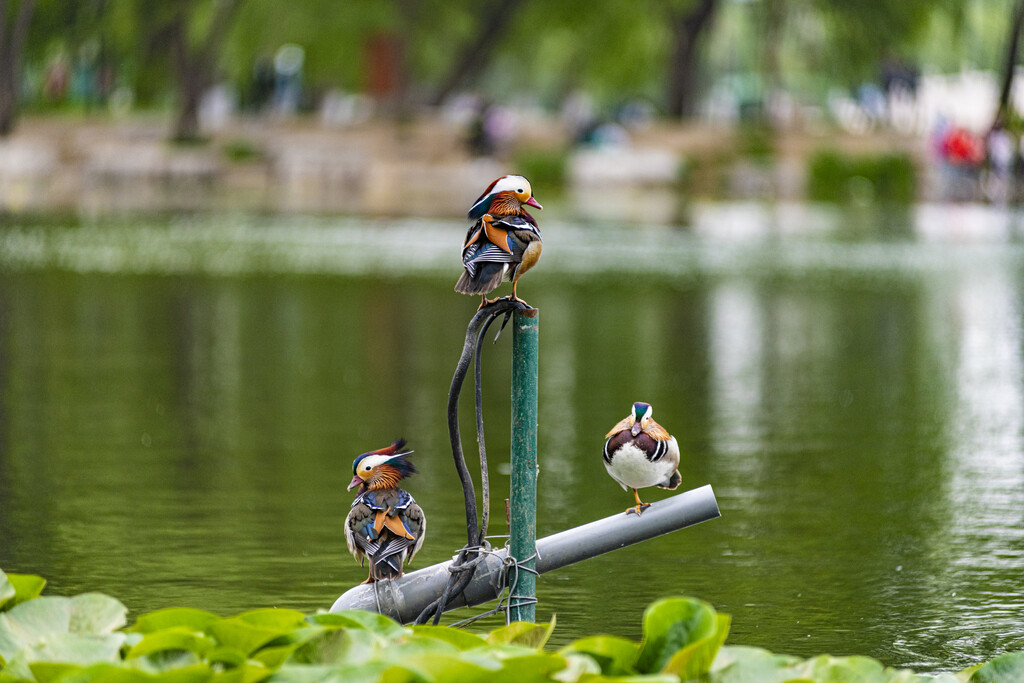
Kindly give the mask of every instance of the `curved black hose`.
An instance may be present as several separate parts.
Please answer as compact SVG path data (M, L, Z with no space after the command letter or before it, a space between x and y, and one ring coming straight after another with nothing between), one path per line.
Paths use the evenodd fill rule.
M479 309L468 324L463 350L453 376L448 398L447 413L450 443L456 470L463 488L467 527L467 544L462 548L450 567L451 575L441 596L426 607L417 618L415 623L422 624L433 616L434 624L438 623L445 608L453 598L463 591L470 581L478 563L472 562L479 554L478 548L483 545L489 519L489 487L483 427L480 359L482 346L481 342L490 325L498 316L505 315L506 319L516 310L529 309L525 303L505 298ZM458 400L471 360L475 360L475 388L477 439L480 454L483 497L483 514L482 523L478 523L478 513L475 489L463 453L458 418Z
M490 498L489 491L489 477L484 436L481 379L481 356L483 346L481 342L486 335L488 329L498 314L489 317L482 327L478 336L474 362L475 382L475 398L477 441L481 472L481 483L482 505L481 520L477 545L481 545L486 537L489 523Z

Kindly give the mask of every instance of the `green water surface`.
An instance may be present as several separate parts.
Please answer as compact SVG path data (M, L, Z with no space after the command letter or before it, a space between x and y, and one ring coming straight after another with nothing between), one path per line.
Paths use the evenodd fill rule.
M539 405L539 536L623 511L633 499L607 476L600 459L603 435L638 400L648 401L683 450L683 489L712 484L722 518L546 575L538 580L538 619L558 618L554 644L601 631L638 638L641 609L657 597L688 593L734 615L729 641L792 654L861 654L924 672L954 670L1024 646L1024 251L1014 238L929 241L906 225L894 235L850 231L833 217L829 234L757 235L721 240L670 228L545 226L545 259L522 282L519 293L541 310ZM243 219L0 227L0 568L45 575L51 593L108 592L139 613L179 604L227 614L265 606L320 610L366 575L346 551L342 532L353 456L405 436L421 473L405 483L429 517L429 535L416 567L446 560L466 541L462 496L447 444L444 401L475 300L453 293L462 223L435 231L410 223ZM503 498L508 494L509 330L484 355L484 395L494 503L492 533L505 533ZM462 407L467 452L474 457L470 394Z

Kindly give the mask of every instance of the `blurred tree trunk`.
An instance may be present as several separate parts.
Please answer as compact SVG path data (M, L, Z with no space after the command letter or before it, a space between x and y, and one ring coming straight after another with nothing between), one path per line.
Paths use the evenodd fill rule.
M494 52L504 33L517 11L523 0L492 0L488 3L481 2L477 23L476 37L457 51L457 55L447 75L441 80L441 84L429 101L433 105L440 105L459 88L471 83L483 72L490 62Z
M1005 125L1009 114L1010 98L1018 56L1021 29L1024 22L1024 0L1018 0L1014 8L1011 20L1011 26L1006 56L1004 64L1003 78L994 125L999 124Z
M170 27L171 44L178 96L177 110L172 137L176 140L186 141L199 139L198 109L202 96L214 83L220 48L241 0L217 0L213 15L205 35L196 40L190 40L189 31L191 16L195 3L190 0L176 0Z
M698 0L688 11L676 12L670 18L673 44L670 63L667 104L668 113L675 117L691 115L695 109L699 61L697 53L698 42L703 32L710 26L719 0Z
M780 58L780 48L782 44L782 33L785 22L786 0L766 0L762 3L764 12L763 52L762 67L764 88L763 99L766 105L773 94L782 89L782 74Z
M407 119L412 106L411 77L412 71L411 38L419 28L422 14L422 0L397 0L396 4L398 11L400 35L404 37L401 44L401 51L399 55L397 82L398 89L392 104L395 113L399 119Z
M23 0L19 3L15 0L17 11L9 9L8 0L0 0L0 137L5 137L13 131L18 109L21 65L21 58L36 0Z

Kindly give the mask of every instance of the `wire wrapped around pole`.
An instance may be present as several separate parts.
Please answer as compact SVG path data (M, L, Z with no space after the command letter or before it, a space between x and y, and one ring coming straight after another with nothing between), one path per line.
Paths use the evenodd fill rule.
M480 360L481 341L489 326L498 316L505 315L505 321L515 310L529 308L524 303L506 298L496 301L478 310L468 325L462 353L453 376L448 398L447 413L450 443L454 462L463 490L466 510L467 544L461 550L449 569L450 576L440 597L428 605L418 616L415 623L422 624L433 618L434 624L438 623L447 605L464 590L472 578L476 565L473 561L484 543L489 515L489 488L483 430ZM475 392L477 439L480 454L483 495L483 523L479 520L475 488L464 457L458 418L458 401L470 363L475 360L476 364L475 373Z

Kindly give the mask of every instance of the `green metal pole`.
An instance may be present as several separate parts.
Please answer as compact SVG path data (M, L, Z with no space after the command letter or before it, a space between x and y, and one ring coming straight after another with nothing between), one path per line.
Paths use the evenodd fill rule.
M536 565L536 488L538 471L537 454L537 407L539 312L535 309L516 311L513 318L512 405L510 523L510 554L521 566L533 570ZM534 572L513 569L508 577L509 583L513 588L510 598L510 620L535 622L536 578Z

